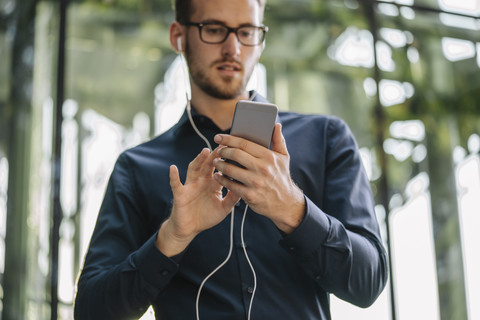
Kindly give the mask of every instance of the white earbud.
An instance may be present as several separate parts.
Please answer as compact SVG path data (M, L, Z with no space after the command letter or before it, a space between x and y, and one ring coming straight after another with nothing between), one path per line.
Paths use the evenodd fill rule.
M177 49L179 52L183 52L182 40L180 36L177 39Z

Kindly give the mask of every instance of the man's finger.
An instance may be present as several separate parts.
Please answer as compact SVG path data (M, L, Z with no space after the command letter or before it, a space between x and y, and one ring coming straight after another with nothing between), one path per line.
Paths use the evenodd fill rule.
M203 167L204 164L206 160L210 154L210 152L208 148L204 148L195 158L195 159L190 162L188 168L188 172L194 173L192 172L200 171Z
M284 137L282 133L282 126L280 123L276 123L274 129L272 140L272 150L278 153L286 155L288 154L288 149L287 151L286 143Z
M218 151L221 147L220 146L211 152L207 149L208 151L208 155L203 161L201 164L200 173L202 175L210 175L213 173L214 169L214 159L219 157L218 152ZM202 150L202 152L207 152Z
M239 196L232 191L229 190L226 195L224 199L224 207L227 211L231 211L231 210L236 203L241 199L240 196Z
M241 197L242 192L244 192L246 188L245 185L240 182L233 180L222 173L218 172L214 173L214 177L218 183L230 191L234 192Z
M183 186L181 182L179 177L179 173L178 169L175 165L171 165L170 167L169 176L170 180L170 184L173 194L174 194Z
M263 146L257 144L246 139L230 135L222 134L217 134L214 139L217 143L230 148L239 149L257 158L260 157L265 150Z

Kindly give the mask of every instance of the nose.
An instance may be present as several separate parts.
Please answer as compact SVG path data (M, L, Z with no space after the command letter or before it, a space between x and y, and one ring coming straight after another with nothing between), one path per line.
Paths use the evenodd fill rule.
M231 32L223 43L222 50L222 54L226 56L236 56L240 54L241 43L239 41L236 34L233 32Z

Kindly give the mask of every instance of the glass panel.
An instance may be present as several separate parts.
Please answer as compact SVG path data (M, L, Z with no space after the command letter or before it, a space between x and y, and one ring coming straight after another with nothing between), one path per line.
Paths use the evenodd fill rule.
M423 6L438 9L447 12L449 12L480 17L480 0L416 0L415 5Z
M480 216L478 213L478 194L480 194L480 137L476 134L472 134L468 140L468 149L466 150L461 147L456 148L454 155L456 162L456 173L458 189L457 193L459 205L460 226L462 233L462 244L465 274L468 308L468 319L476 319L480 317L480 305L475 302L480 300L480 278L477 271L480 267L480 253L477 247L480 242L480 235L478 231L480 226Z
M0 66L2 81L0 92L0 125L1 129L0 148L0 156L2 164L2 189L0 198L7 199L4 194L8 192L7 218L5 224L5 250L4 267L5 275L3 279L2 312L4 318L45 318L49 316L50 302L41 298L46 296L49 277L50 189L52 144L52 126L53 106L52 91L54 78L53 55L58 33L53 26L57 20L56 5L46 1L21 2L5 0L0 2L0 13L2 17L0 26L2 41L0 52L2 61L8 61ZM8 172L8 190L4 183Z
M143 8L141 2L103 2L77 1L69 7L68 46L67 89L68 97L77 102L80 112L91 109L126 127L132 127L132 120L137 113L144 112L153 117L153 93L158 80L176 55L170 47L168 34L169 22L173 21L171 6L167 1L151 2L152 8Z
M69 180L65 185L76 185L64 194L63 203L73 200L70 212L65 212L64 223L65 227L61 242L61 260L64 265L59 274L60 279L59 296L63 304L61 318L71 320L73 297L72 289L90 239L109 176L119 154L127 148L143 141L153 134L151 123L153 119L156 87L164 73L176 56L169 43L168 28L174 18L170 1L122 1L116 2L94 1L75 1L68 7L66 97L68 101L63 108L73 106L74 111L69 117L78 124L78 136L71 139L80 139L78 146L78 161L71 159L70 173L64 165L63 176L70 176ZM75 195L75 187L79 191Z
M356 135L361 146L374 146L369 128L370 116L374 101L363 93L364 80L373 76L372 38L365 17L358 13L359 6L353 2L336 1L295 3L277 0L268 3L264 22L270 27L261 61L267 69L267 81L269 98L277 103L280 108L303 113L333 114L345 119Z
M7 22L13 11L14 2L10 1L0 0L0 61L4 61L0 65L0 99L0 292L3 292L3 281L5 266L5 239L6 233L7 211L8 170L8 161L7 157L8 139L8 127L7 122L9 91L11 76L10 70L11 62L12 39L9 35L8 25ZM3 309L3 305L0 301L0 315Z
M392 104L383 102L387 116L391 122L389 136L384 145L384 150L388 153L389 181L392 193L398 193L391 197L390 205L392 209L400 210L410 202L403 189L413 177L423 172L427 172L430 180L429 190L431 197L432 222L435 246L440 306L440 312L442 319L467 317L467 311L465 291L470 286L464 284L462 253L461 249L463 236L459 222L458 214L464 215L458 208L456 193L456 178L453 174L453 151L458 145L465 146L470 135L478 131L480 111L475 103L480 97L480 83L478 79L479 66L477 60L478 54L477 49L478 37L477 20L468 17L431 11L421 8L413 8L410 15L402 14L393 15L379 5L376 8L380 26L379 36L391 47L396 67L393 71L382 70L382 78L390 80L396 89L384 88L380 96L392 93ZM402 42L398 32L405 35L406 43L396 48L394 41ZM419 140L413 135L405 135L404 132L423 132ZM409 124L414 121L421 125L416 129ZM385 32L386 28L399 30L395 33ZM399 99L402 93L406 95L404 99Z

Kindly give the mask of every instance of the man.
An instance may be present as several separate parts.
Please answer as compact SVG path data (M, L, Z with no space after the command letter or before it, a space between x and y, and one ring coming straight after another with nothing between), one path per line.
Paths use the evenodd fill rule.
M386 281L386 261L373 208L372 197L354 139L345 124L337 118L280 113L273 134L271 150L228 134L237 100L252 98L245 86L260 56L265 30L262 26L264 3L260 0L176 0L177 20L170 27L170 40L174 50L184 52L189 69L192 95L190 121L187 112L172 129L150 141L125 152L119 158L112 174L79 280L74 315L79 319L117 319L138 317L152 304L158 319L272 319L330 319L329 293L362 307L370 306L382 290ZM246 216L229 214L233 209L242 213L249 206ZM216 149L211 152L207 149L203 137ZM226 158L240 163L244 168L227 163ZM232 249L229 254L229 236L233 237ZM255 94L254 101L266 101ZM223 262L216 274L211 272ZM234 221L232 235L230 217Z

